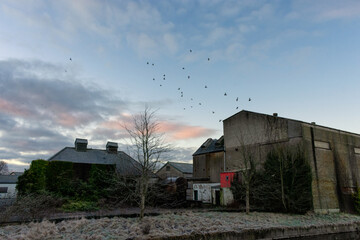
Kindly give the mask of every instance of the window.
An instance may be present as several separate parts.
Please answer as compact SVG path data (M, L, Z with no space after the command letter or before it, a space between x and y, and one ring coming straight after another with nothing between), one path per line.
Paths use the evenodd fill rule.
M356 148L355 146L354 150L355 154L360 154L360 148Z
M170 166L166 166L166 171L170 171Z
M7 193L8 189L8 187L0 187L0 193Z
M229 176L226 176L226 181L229 181Z
M330 144L328 142L318 141L314 141L315 148L329 149L330 151Z

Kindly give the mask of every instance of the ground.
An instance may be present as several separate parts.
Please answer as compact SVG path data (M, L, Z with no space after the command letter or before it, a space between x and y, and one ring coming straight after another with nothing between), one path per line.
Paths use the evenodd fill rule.
M218 232L239 231L246 229L254 229L278 227L315 226L319 226L331 224L348 224L360 222L360 216L347 214L331 214L319 215L315 214L297 215L252 212L248 215L241 212L226 212L206 211L184 210L185 211L164 210L159 216L148 216L141 222L136 218L115 217L111 218L89 219L82 218L77 220L68 220L57 223L51 222L46 220L38 223L29 223L17 225L0 226L0 239L10 240L17 239L124 239L147 239L174 236L181 236L199 233L201 234Z

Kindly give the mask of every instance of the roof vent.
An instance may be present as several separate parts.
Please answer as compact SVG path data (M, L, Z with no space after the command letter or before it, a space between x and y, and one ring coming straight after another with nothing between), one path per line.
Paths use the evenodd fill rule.
M106 145L106 149L108 153L115 153L115 155L118 151L118 145L117 143L108 141Z
M273 113L274 118L275 117L278 117L278 113Z
M206 148L211 144L212 140L212 138L208 138L203 144L201 147L202 148Z
M84 139L76 138L75 143L75 147L76 151L86 151L87 149L87 145L88 143L87 139Z
M316 122L311 122L312 125L316 125Z

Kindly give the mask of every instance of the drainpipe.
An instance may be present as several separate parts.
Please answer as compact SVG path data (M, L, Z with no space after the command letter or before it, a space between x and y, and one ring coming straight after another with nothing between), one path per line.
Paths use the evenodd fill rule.
M321 195L319 183L318 169L317 165L316 152L315 147L314 132L314 128L312 127L310 127L311 138L312 152L314 165L315 171L316 180L317 184L318 197L320 208L320 209L324 208L322 206Z
M226 172L226 166L225 162L226 156L226 151L224 149L224 172Z

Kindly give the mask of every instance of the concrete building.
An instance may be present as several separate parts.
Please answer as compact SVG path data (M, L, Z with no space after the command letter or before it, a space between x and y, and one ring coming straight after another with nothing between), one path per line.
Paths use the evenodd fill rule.
M223 122L225 149L225 163L224 172L242 168L241 163L241 148L245 147L251 151L256 159L260 162L265 161L267 155L270 150L279 145L289 147L298 146L302 147L312 169L312 184L313 206L315 211L320 212L352 212L354 209L352 196L360 185L360 135L348 132L301 121L284 118L277 116L277 114L269 115L246 111L242 111L222 121Z
M199 180L205 180L212 183L220 183L220 173L224 171L224 138L223 136L218 139L212 139L210 138L205 141L193 155L193 175L194 181Z
M166 164L159 169L156 173L159 177L161 179L165 179L171 177L182 177L188 179L193 177L193 165L188 163L168 162Z

